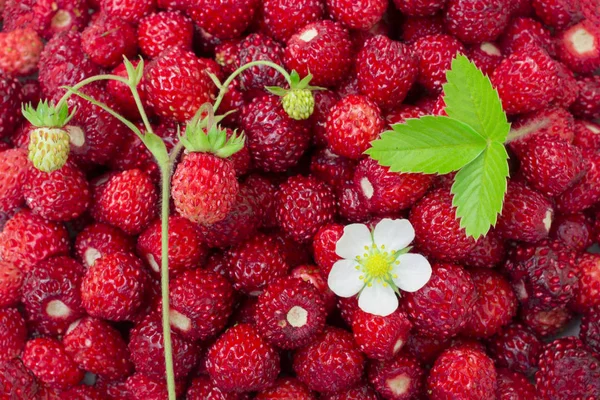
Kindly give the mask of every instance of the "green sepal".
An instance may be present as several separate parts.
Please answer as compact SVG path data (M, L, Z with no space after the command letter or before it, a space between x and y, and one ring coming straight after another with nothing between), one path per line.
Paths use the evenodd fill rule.
M288 90L277 86L266 86L265 89L272 94L282 97L286 95L288 92Z
M169 157L167 149L165 144L163 140L157 135L153 133L146 133L143 137L143 142L144 144L156 159L160 165L164 165L169 162Z
M30 103L22 105L22 114L31 124L37 127L60 128L64 127L74 116L76 109L70 114L66 103L63 103L59 109L45 101L40 101L35 109Z
M209 77L218 89L222 89L222 84L216 75L212 73L209 71L205 71L205 72Z

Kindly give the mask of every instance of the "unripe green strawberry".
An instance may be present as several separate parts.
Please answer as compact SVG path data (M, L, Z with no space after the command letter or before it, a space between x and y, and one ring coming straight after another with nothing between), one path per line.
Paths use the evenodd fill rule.
M303 89L292 89L283 97L282 102L283 108L290 117L296 120L306 120L312 115L314 108L315 101L311 91Z
M29 146L28 148L29 152L28 157L37 169L44 172L51 172L62 168L66 162L68 158L70 147L70 138L68 134L64 129L58 128L37 128L31 132Z

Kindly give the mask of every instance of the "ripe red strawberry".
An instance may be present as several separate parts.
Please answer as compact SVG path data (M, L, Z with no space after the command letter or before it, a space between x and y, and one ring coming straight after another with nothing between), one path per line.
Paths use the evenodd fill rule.
M29 369L25 367L20 359L16 358L0 364L0 390L4 393L11 393L16 395L15 399L24 400L38 400L37 394L39 389L39 385L36 379ZM9 396L3 396L7 400L12 400Z
M35 330L46 335L55 335L62 334L66 331L70 324L85 315L81 302L80 287L84 270L83 266L71 258L64 256L58 256L49 258L36 264L29 272L22 286L22 301L24 305L28 320Z
M118 229L111 226L99 223L94 223L86 226L77 236L75 243L75 249L77 257L82 264L88 268L94 265L97 260L108 254L119 252L132 252L134 248L132 239Z
M367 355L370 359L383 360L389 360L394 358L407 342L412 325L405 312L398 309L392 314L386 317L382 317L367 313L361 310L357 310L353 317L352 326L352 330L354 334L354 338L361 351Z
M140 234L153 220L157 210L158 198L157 191L148 175L137 169L119 172L102 178L92 185L93 199L91 209L92 216L99 222L111 224L129 234Z
M356 162L352 160L336 155L326 148L322 148L313 153L311 160L310 167L311 174L327 184L333 188L352 179Z
M562 141L538 141L533 139L528 141L520 156L521 168L523 175L530 185L542 193L549 196L554 196L559 195L578 182L585 174L589 166L579 148Z
M250 24L260 3L258 0L227 0L218 2L214 2L210 0L193 1L191 7L187 9L187 12L197 25L210 34L221 40L232 39L240 36Z
M326 123L329 112L334 105L339 101L340 97L337 92L329 90L321 90L313 92L315 103L314 109L310 119L312 125L313 143L318 146L327 146L326 131Z
M171 325L173 329L181 334L186 340L206 340L212 338L224 328L232 311L234 296L233 287L226 278L213 272L199 269L185 271L170 283L170 305Z
M37 71L37 66L43 47L43 43L41 39L33 29L28 28L14 30L9 32L0 32L0 71L7 75L16 77L29 75Z
M45 220L27 210L21 210L9 219L4 226L3 230L0 234L0 256L4 261L12 263L26 272L37 262L52 256L68 253L69 249L67 230L61 224ZM35 238L35 240L24 240L24 238Z
M358 298L355 296L347 298L339 298L337 305L340 315L344 321L348 326L352 326L355 314L359 310L358 303Z
M504 53L508 55L525 47L532 45L544 49L551 55L556 55L555 43L549 30L544 27L541 23L531 18L519 17L511 21L503 35L500 43Z
M336 154L352 159L359 159L363 157L363 153L370 147L370 142L376 139L384 128L384 123L379 107L372 101L365 96L357 95L350 95L342 99L333 106L330 110L327 119L326 136L329 149Z
M438 189L426 195L412 207L409 218L415 230L415 242L420 249L436 258L441 260L458 261L465 257L475 245L475 241L466 235L463 228L460 228L459 222L455 217L455 210L452 204L452 197L448 189Z
M229 273L236 289L248 294L256 296L261 293L265 286L276 278L286 276L289 268L287 261L284 259L284 251L282 246L277 242L273 236L262 234L258 234L241 244L232 248L226 253L226 257Z
M520 183L514 182L509 182L502 213L499 217L496 227L498 233L506 239L519 240L532 243L538 242L548 236L554 213L550 200L543 195L535 191Z
M259 332L267 341L276 346L285 349L294 349L302 347L314 341L317 336L321 333L325 325L326 312L322 296L318 290L309 283L294 277L277 279L270 283L259 297L256 313L256 326Z
M561 61L574 72L582 74L591 74L600 67L600 27L598 27L590 21L585 20L577 24L562 32L558 36L558 46L557 53Z
M339 328L327 327L325 331L317 340L305 347L296 351L293 361L293 368L298 378L311 389L321 393L336 392L348 389L358 383L363 373L364 357L353 340L352 334Z
M327 281L327 276L323 274L323 271L316 266L312 265L299 265L291 271L289 277L298 278L309 283L318 290L323 300L325 308L326 314L327 315L331 314L336 307L337 301L337 297L329 288Z
M19 301L21 296L21 288L24 278L24 273L20 268L13 264L6 261L0 261L0 308L12 306L16 305Z
M104 68L111 68L117 65L126 57L132 60L137 54L136 31L134 26L110 15L100 15L92 21L82 33L81 38L82 50L90 57L92 61Z
M535 334L542 338L548 337L562 332L567 326L574 316L570 310L565 307L563 308L558 308L548 311L538 311L531 309L521 308L520 317L522 322L532 330L533 330Z
M32 10L36 14L37 20L37 26L33 26L44 38L48 40L56 34L66 31L81 31L87 25L90 18L89 10L90 6L88 0L37 0Z
M555 29L561 29L566 28L578 22L582 17L579 7L579 3L574 3L568 0L532 0L532 6L538 18L547 25Z
M232 40L223 41L215 46L215 61L220 65L222 70L224 74L229 75L234 72L236 67L237 57L239 50L240 39L230 39ZM232 82L234 88L239 88L239 80L235 79Z
M131 354L131 360L135 367L136 372L144 374L152 378L157 378L164 379L165 375L164 350L163 339L163 331L159 314L152 313L147 316L131 330L128 348ZM180 380L185 379L194 367L198 359L199 348L197 344L186 340L176 332L171 333L173 352L173 360L175 379Z
M0 105L4 111L0 115L0 138L9 137L13 132L23 118L20 107L22 102L21 85L18 80L3 76L0 79L0 93L3 93L0 97Z
M508 114L520 114L534 111L544 108L557 96L558 78L556 64L543 49L533 46L525 46L505 58L496 69L492 77L492 82L498 91L505 110Z
M423 369L413 357L401 353L391 360L374 362L370 364L368 371L368 379L378 393L385 398L399 400L409 400L414 398L422 393L425 373Z
M550 237L560 242L575 251L582 252L593 244L593 228L591 219L582 213L574 213L576 214L558 215L553 222L550 233Z
M322 225L332 221L335 214L335 199L330 187L313 177L293 176L280 186L277 196L276 216L280 226L287 235L299 242L310 241Z
M575 126L574 128L575 134L573 143L577 146L581 148L589 149L594 150L600 150L600 125L597 124L591 121L583 120L575 120Z
M530 329L523 325L518 323L513 323L505 328L496 335L488 340L487 345L490 354L498 367L508 368L528 376L532 375L535 371L537 366L539 356L542 350L543 343L539 339Z
M577 263L577 272L578 284L573 301L571 305L574 309L580 312L584 312L595 306L600 306L600 255L589 253L584 253L579 256Z
M446 71L450 69L452 60L456 57L458 53L466 54L465 47L458 40L451 36L443 34L427 36L418 39L414 44L414 51L419 60L418 75L417 81L433 94L442 92L442 86L446 81Z
M325 20L311 23L296 32L287 42L287 46L285 50L285 64L288 69L295 70L302 76L307 76L310 72L313 76L311 84L319 86L334 87L346 77L351 65L352 44L347 30L337 23L332 21Z
M350 0L326 0L327 8L330 16L335 20L339 22L349 29L368 30L372 28L383 16L387 8L387 2L383 0L364 0L358 3Z
M347 390L338 392L334 394L326 394L321 396L321 399L326 400L376 400L380 399L377 393L368 384L364 383Z
M463 333L472 337L488 337L497 333L502 327L510 322L516 314L518 305L517 298L509 282L500 274L488 269L480 269L471 271L471 277L475 285L478 297L468 318Z
M133 368L126 342L118 331L107 322L93 317L85 317L71 325L62 340L66 352L81 369L88 371L108 380L118 380L124 378L130 374Z
M22 204L24 200L23 191L23 187L26 181L27 177L28 168L27 151L19 149L8 149L0 152L0 212L8 213L14 210Z
M193 23L191 19L178 12L170 11L155 13L147 16L140 21L137 30L137 42L142 53L149 58L155 58L163 51L172 47L182 47L186 49L191 49L193 36Z
M531 399L536 398L536 392L535 387L528 379L525 375L503 368L499 368L497 371L497 400L508 400Z
M467 49L467 56L485 75L491 76L493 72L503 59L503 54L499 47L495 44L490 42L485 42L478 45L474 45Z
M223 400L247 400L249 395L245 393L227 392L222 391L213 384L209 377L205 376L201 376L194 379L188 389L186 395L186 400L202 400L206 399Z
M435 35L445 33L445 28L442 13L438 13L434 15L421 17L414 17L406 18L401 21L401 36L406 43L411 44L420 38L430 35ZM401 1L405 4L407 1Z
M33 373L42 383L53 386L66 389L79 383L84 378L84 373L68 355L60 342L54 339L41 337L30 340L26 343L22 359L25 366L30 369Z
M126 383L128 395L129 395L128 400L135 400L164 399L168 398L167 386L164 378L150 376L142 373L137 372L127 378ZM180 396L185 393L185 381L176 381L175 384L176 395Z
M390 127L396 124L400 124L404 123L407 119L412 118L419 118L425 115L427 115L426 111L418 106L412 105L403 104L398 107L392 110L388 111L385 117L386 122Z
M490 268L494 267L504 260L506 253L506 249L504 241L493 231L490 232L477 240L475 245L464 258L461 262L470 267Z
M577 117L582 118L594 119L600 117L600 76L595 75L590 77L580 77L577 81L577 85L579 89L579 94L575 101L571 105L570 111Z
M305 121L298 121L289 117L281 105L280 97L270 95L257 97L249 104L242 109L241 126L247 136L248 146L255 166L264 171L282 172L296 165L307 148L310 141L309 127Z
M101 7L101 10L107 14L127 22L135 23L154 9L154 0L98 0Z
M288 399L303 400L316 400L315 394L305 386L305 385L295 378L280 378L275 382L275 386L269 389L264 390L258 393L255 398L257 400L284 400Z
M589 348L597 353L600 353L600 307L594 307L590 309L583 315L580 330L579 337L583 342Z
M444 351L437 359L427 379L428 394L432 398L443 400L460 398L467 399L496 400L497 374L493 362L485 353L470 346L456 346Z
M279 65L283 65L283 56L284 50L282 46L267 36L259 33L251 34L242 40L236 47L237 52L235 56L234 67L237 69L248 63L261 60L270 61ZM263 90L265 86L284 86L286 82L282 75L270 67L264 66L254 66L242 73L239 78L241 86L244 90Z
M207 254L207 250L198 232L196 225L184 218L176 216L169 216L169 272L175 275L186 270L197 267ZM156 220L138 237L137 244L137 252L147 263L156 274L160 274L161 256L161 220Z
M164 51L147 66L146 73L146 90L149 103L157 114L164 117L175 119L180 122L184 122L193 117L196 112L203 103L210 102L216 88L205 71L206 64L190 51L175 46ZM169 85L164 84L169 81Z
M445 11L445 21L447 30L464 43L472 44L495 40L504 30L509 22L510 12L509 2L503 0L491 2L486 2L479 0L448 0Z
M321 227L313 237L313 254L315 261L326 277L328 276L333 264L341 258L335 252L337 242L343 235L344 226L336 223L330 223Z
M557 61L555 64L557 69L557 73L559 78L559 89L554 101L556 105L567 108L571 106L577 99L580 91L577 80L575 77L574 73L563 64Z
M472 278L461 266L450 264L434 264L432 276L428 283L419 291L412 293L403 293L408 314L418 333L427 336L443 339L452 337L462 330L467 323L477 299L477 291Z
M15 308L4 308L0 310L0 363L3 363L21 355L27 338L27 330L24 319L19 311Z
M569 337L568 338L558 339L546 345L543 353L540 357L539 369L535 376L537 393L542 398L549 398L558 400L577 399L592 399L600 397L600 361L591 353L585 350L581 342L577 338Z
M277 351L262 339L254 327L248 324L240 324L231 328L221 335L214 344L210 347L207 358L207 366L208 372L215 385L222 390L230 392L242 392L263 390L273 385L280 371L279 358Z
M394 0L394 4L398 10L399 10L404 14L410 16L430 16L435 14L444 7L445 0Z
M338 213L341 218L351 223L359 222L360 223L370 220L371 216L370 212L364 197L359 189L355 186L353 181L349 181L337 188L336 192L338 203Z
M57 221L65 221L79 217L87 208L90 202L90 193L88 183L82 171L73 163L69 162L60 169L50 173L42 172L36 168L30 167L22 189L27 205L31 208L32 212L47 219Z
M81 295L82 305L90 316L116 321L127 320L142 306L148 278L147 273L140 259L130 253L112 253L104 256L87 270L81 285Z
M600 200L600 154L592 150L587 150L582 152L588 160L590 167L586 174L578 183L556 198L556 208L563 213L569 213L578 212L590 207Z
M299 1L277 0L266 0L262 2L262 12L264 28L267 33L276 40L285 43L296 32L299 27L303 27L308 24L322 19L324 12L324 0L307 0Z

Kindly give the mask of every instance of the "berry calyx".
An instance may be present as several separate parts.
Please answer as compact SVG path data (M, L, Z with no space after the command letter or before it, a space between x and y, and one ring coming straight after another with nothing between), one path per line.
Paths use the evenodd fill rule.
M317 90L325 90L322 88L308 85L313 77L309 74L301 80L298 73L294 70L290 75L290 89L285 89L278 87L265 87L269 92L282 97L282 105L284 110L290 118L297 120L305 120L311 117L314 110L315 102L312 91Z

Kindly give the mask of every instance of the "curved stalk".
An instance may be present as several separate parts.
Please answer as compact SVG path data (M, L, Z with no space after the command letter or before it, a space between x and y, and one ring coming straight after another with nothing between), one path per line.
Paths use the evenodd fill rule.
M115 80L125 84L129 86L129 80L125 78L115 75L107 74L102 75L98 75L90 77L81 81L72 87L71 86L72 91L77 91L83 87L89 84L97 81L106 80ZM56 105L56 108L59 109L68 99L73 94L70 90L66 90L68 91L64 94Z

